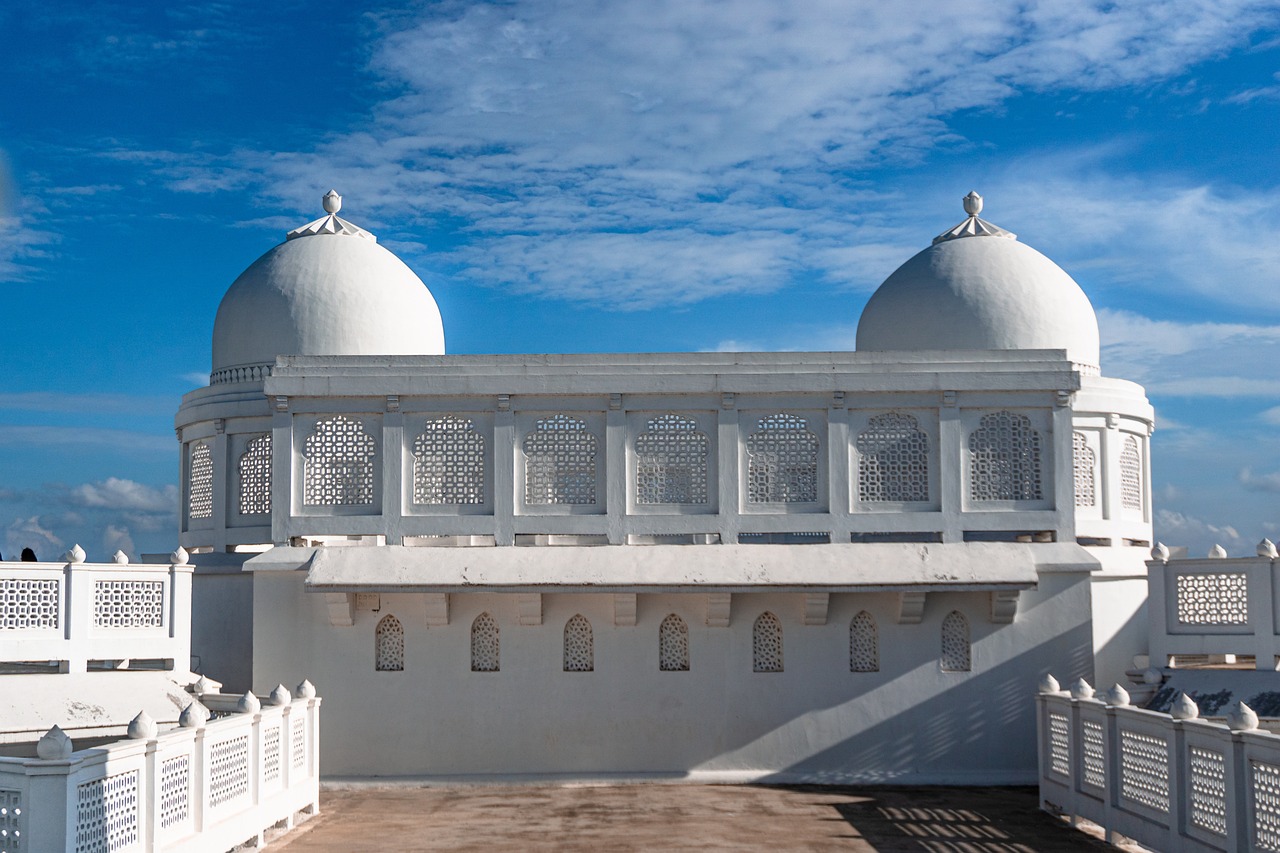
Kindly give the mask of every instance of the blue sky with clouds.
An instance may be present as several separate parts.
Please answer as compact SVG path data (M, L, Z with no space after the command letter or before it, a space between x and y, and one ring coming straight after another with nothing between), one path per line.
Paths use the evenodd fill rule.
M1158 538L1203 552L1215 541L1242 555L1280 526L1280 180L1280 3L1188 0L1174 4L1064 0L982 3L732 0L436 2L378 6L334 2L40 3L19 0L0 6L9 75L0 106L0 554L29 545L51 558L78 540L92 556L171 550L176 538L178 453L171 420L180 395L208 370L213 312L230 281L288 230L320 215L319 196L332 185L346 197L343 213L404 258L432 289L443 313L451 353L751 349L851 349L861 305L893 269L962 217L959 199L972 188L986 196L985 216L1054 259L1080 282L1100 312L1104 373L1145 383L1161 420L1153 445Z

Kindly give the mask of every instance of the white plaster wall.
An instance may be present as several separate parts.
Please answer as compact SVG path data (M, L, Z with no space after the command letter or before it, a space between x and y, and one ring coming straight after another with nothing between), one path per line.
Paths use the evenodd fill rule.
M313 680L325 696L326 721L322 771L329 776L590 774L602 772L741 775L821 781L891 779L916 782L1026 782L1035 776L1034 717L1029 708L1035 684L1045 671L1092 678L1089 578L1081 573L1042 574L1039 589L1023 593L1018 618L1012 626L991 624L986 593L930 593L921 625L895 624L897 597L890 593L833 595L826 625L802 625L804 594L737 594L729 628L706 628L704 594L639 595L635 627L613 627L613 596L598 594L544 594L542 625L519 626L513 595L479 593L450 596L450 625L427 628L422 596L381 594L379 612L357 611L353 627L331 627L323 595L304 593L302 572L259 572L254 583L254 667L274 680ZM973 672L941 673L938 663L941 621L954 608L967 614L972 632ZM784 673L752 673L752 624L766 608L784 622ZM849 673L848 622L862 608L874 614L880 633L881 672ZM691 672L658 671L658 624L671 611L682 615L690 629ZM471 673L469 656L471 621L485 609L499 621L501 635L501 672ZM577 612L591 620L595 641L595 673L562 672L563 624ZM374 672L374 625L390 611L405 628L406 666L404 672Z

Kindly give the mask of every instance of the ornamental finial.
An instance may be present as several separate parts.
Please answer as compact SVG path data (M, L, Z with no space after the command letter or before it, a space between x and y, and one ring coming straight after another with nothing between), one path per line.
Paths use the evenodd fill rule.
M983 198L975 191L970 191L970 193L963 198L963 206L966 213L971 216L977 216L983 210Z
M342 205L342 198L334 189L330 189L323 197L322 201L324 209L327 213L332 214L338 213Z

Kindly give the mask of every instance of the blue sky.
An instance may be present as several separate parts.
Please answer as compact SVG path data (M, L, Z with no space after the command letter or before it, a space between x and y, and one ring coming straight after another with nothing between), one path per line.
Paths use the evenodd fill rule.
M1104 373L1145 383L1161 420L1153 447L1158 538L1202 552L1215 542L1243 555L1263 536L1280 536L1280 253L1280 4L1210 0L1161 4L1067 0L981 3L719 0L360 4L324 2L158 4L18 1L0 7L9 76L0 107L0 553L30 545L47 558L80 541L92 558L170 550L176 541L178 452L171 421L179 396L208 371L213 313L228 284L287 230L320 215L319 197L332 186L345 196L344 216L375 233L428 283L442 308L449 352L669 351L731 349L850 349L866 297L893 269L962 217L959 197L976 188L988 200L984 215L1057 261L1083 285L1101 316Z

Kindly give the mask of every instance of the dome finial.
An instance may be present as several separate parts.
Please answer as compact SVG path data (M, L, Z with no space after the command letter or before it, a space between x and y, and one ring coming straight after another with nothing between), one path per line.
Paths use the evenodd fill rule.
M977 192L971 190L963 199L963 206L966 213L970 216L976 217L983 210L983 199Z
M330 189L323 197L322 201L324 209L327 213L332 214L338 213L342 205L342 198L334 189ZM981 205L979 198L979 210Z

